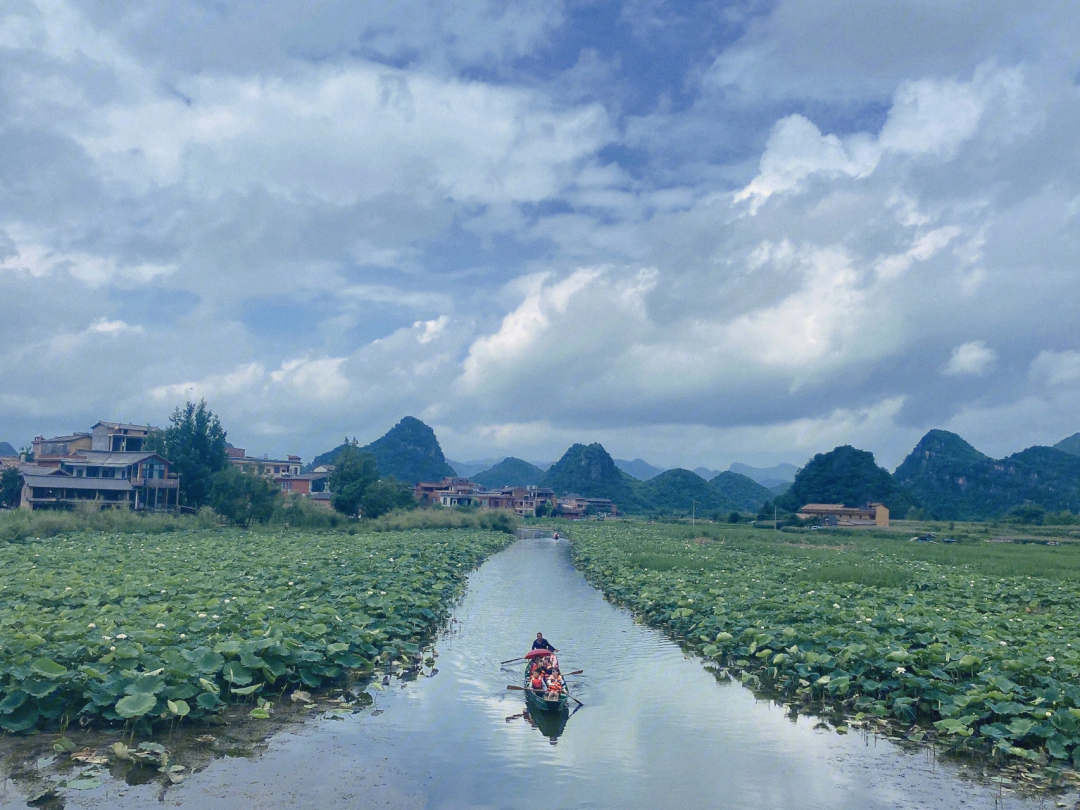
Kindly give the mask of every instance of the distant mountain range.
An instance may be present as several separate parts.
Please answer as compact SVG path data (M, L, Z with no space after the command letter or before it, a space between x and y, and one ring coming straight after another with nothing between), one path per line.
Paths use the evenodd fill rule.
M994 459L980 452L956 434L940 430L932 430L924 436L895 472L894 476L934 518L968 520L998 517L1016 506L1038 505L1050 510L1077 511L1080 507L1080 455L1064 448L1076 446L1078 437L1074 435L1052 447L1035 446L1001 459Z
M729 467L730 471L747 476L763 486L770 488L785 484L789 484L794 481L798 469L794 464L783 463L773 467L759 468L741 463L734 463Z
M703 517L733 511L754 511L773 498L779 507L793 512L806 503L841 503L856 507L875 500L885 503L896 518L903 518L913 506L937 520L975 520L1001 517L1017 506L1035 505L1051 511L1080 511L1080 432L1051 447L1034 446L1001 460L984 455L954 433L935 429L927 433L893 474L877 465L871 453L845 445L815 456L799 471L790 463L764 469L736 463L728 471L672 469L663 470L639 458L631 461L613 459L600 444L573 444L554 465L538 465L515 457L466 463L447 463L433 430L414 417L406 417L384 436L361 449L375 454L380 473L410 483L461 474L486 487L537 485L553 488L558 495L570 494L611 499L622 512L644 514L690 514L692 509ZM311 466L333 462L341 446L315 458Z
M622 459L614 459L614 463L619 469L640 481L646 481L656 476L665 471L664 468L657 467L639 458L630 461Z
M18 455L17 452L13 446L7 442L0 442L0 457L5 456L14 456Z

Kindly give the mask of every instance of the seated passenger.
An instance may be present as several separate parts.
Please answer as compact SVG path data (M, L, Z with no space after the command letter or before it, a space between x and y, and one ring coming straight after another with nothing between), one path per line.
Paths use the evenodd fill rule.
M530 687L534 690L540 692L545 690L546 686L545 680L539 671L534 671L530 679Z

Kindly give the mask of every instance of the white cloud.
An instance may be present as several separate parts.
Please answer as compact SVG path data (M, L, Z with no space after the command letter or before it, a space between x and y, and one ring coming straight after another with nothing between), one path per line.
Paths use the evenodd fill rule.
M1080 351L1069 350L1057 352L1048 350L1042 350L1031 363L1029 375L1033 380L1044 382L1051 386L1062 386L1080 382Z
M942 373L949 376L969 375L974 376L982 376L993 367L997 360L997 355L995 351L987 346L985 341L979 340L961 344L954 349L949 360L942 369Z
M874 172L882 159L890 155L929 155L941 160L951 159L960 145L975 135L982 116L990 105L1002 105L1019 122L1025 91L1022 72L1017 69L996 69L984 64L976 71L971 81L965 83L952 80L926 79L903 82L894 94L886 123L876 137L862 131L841 139L833 134L825 135L806 117L796 114L782 119L773 127L755 179L735 195L735 201L750 200L752 214L774 193L799 189L802 181L811 176L865 178ZM1010 127L999 136L1010 135L1023 122Z
M124 263L115 258L82 251L58 250L47 245L48 238L43 234L32 234L18 223L8 222L4 227L15 246L13 255L0 259L0 273L6 272L23 273L39 278L65 272L92 289L116 282L146 283L156 278L168 276L175 271L176 266L151 263Z
M540 200L557 192L570 179L577 164L590 158L611 136L605 113L598 105L560 111L536 93L391 69L382 65L355 63L347 67L330 68L270 79L203 76L189 80L183 90L184 98L153 96L134 103L124 100L92 112L90 125L71 133L111 176L136 185L182 183L196 191L216 195L258 183L285 195L312 195L332 203L346 204L403 189L475 203Z

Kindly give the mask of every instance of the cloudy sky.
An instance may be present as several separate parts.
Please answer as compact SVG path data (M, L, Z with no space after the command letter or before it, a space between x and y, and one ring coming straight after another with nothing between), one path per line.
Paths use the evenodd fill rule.
M408 413L434 426L449 457L556 458L572 441L601 441L615 455L671 466L796 462L845 442L870 450L892 468L929 427L952 429L995 456L1080 431L1080 4L989 0L764 2L467 0L386 3L129 0L7 0L0 7L0 438L20 446L36 434L84 429L100 418L161 422L184 399L205 397L237 443L254 452L316 454L348 435L371 441Z

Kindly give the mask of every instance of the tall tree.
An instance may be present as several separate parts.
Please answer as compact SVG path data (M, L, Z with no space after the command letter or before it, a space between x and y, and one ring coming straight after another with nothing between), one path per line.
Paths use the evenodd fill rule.
M281 495L273 480L255 472L245 472L233 465L212 475L212 484L209 496L210 503L215 511L235 524L246 526L252 522L265 522L269 520Z
M339 452L335 461L335 468L330 478L331 502L334 509L349 516L354 516L359 513L365 493L369 486L378 480L378 472L375 458L372 454L360 451L355 440L347 440Z
M22 480L17 468L13 467L6 467L0 475L0 507L14 508L18 507L21 499Z
M376 518L393 510L415 508L416 504L412 488L391 476L371 483L366 489L361 501L362 510L364 518Z
M197 404L188 401L183 407L177 407L170 419L170 425L165 430L151 436L148 446L162 455L172 463L172 471L179 475L179 496L181 505L196 508L208 503L214 474L226 468L228 464L226 434L217 416L210 411L204 399Z

